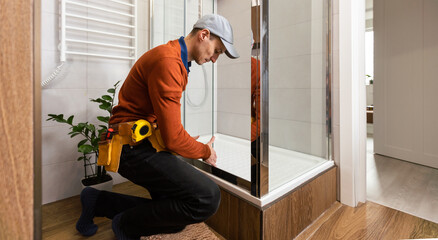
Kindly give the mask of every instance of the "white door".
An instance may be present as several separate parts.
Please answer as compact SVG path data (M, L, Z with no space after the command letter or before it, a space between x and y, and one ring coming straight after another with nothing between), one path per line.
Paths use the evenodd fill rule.
M376 153L420 164L432 167L438 168L438 26L438 0L374 0L375 67L374 86L374 149Z

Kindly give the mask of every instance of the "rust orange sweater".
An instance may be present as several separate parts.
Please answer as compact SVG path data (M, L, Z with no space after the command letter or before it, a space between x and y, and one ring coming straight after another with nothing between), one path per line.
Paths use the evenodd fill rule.
M181 57L181 47L177 39L152 49L140 57L131 70L119 92L119 104L113 108L110 124L146 119L147 121L157 123L167 149L176 153L184 157L196 159L200 158L207 159L211 153L208 145L198 142L187 133L183 127L181 121L181 106L180 101L182 94L186 87L188 79L188 74Z
M251 141L255 141L260 135L260 80L260 61L256 59L253 57L251 57L251 117L255 119L256 120L252 122L251 127Z

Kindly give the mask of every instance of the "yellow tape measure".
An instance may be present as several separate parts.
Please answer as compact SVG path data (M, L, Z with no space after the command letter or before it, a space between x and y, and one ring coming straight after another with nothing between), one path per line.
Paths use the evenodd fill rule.
M132 141L134 142L138 142L142 140L147 137L151 136L152 134L152 127L151 125L148 121L144 120L141 119L141 120L136 121L131 129L132 129Z

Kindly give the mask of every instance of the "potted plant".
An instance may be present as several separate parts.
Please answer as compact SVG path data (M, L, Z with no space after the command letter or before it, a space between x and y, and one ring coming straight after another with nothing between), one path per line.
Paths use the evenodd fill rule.
M366 76L367 82L369 82L370 83L366 85L366 101L367 107L373 105L373 76L367 74Z
M78 150L82 155L76 160L84 162L84 177L81 182L83 187L92 186L95 188L103 190L111 190L113 179L106 171L104 167L98 166L96 164L99 152L98 147L98 143L101 135L106 133L108 128L109 120L111 116L111 111L114 104L114 99L116 90L120 81L118 81L113 88L108 89L106 94L96 99L89 99L93 102L99 103L99 108L108 112L110 116L98 116L97 119L104 124L96 126L88 122L84 122L73 124L74 114L65 119L63 114L48 114L49 118L45 121L55 121L69 125L71 130L68 134L72 138L76 136L81 136L82 138L77 145Z

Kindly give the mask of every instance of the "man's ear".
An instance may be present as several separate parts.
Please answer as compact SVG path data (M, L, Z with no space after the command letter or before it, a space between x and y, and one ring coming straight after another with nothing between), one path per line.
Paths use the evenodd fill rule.
M203 30L199 31L199 39L202 41L209 38L210 36L210 31L207 29L201 29Z

